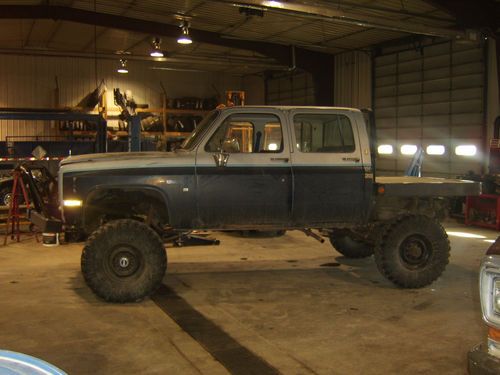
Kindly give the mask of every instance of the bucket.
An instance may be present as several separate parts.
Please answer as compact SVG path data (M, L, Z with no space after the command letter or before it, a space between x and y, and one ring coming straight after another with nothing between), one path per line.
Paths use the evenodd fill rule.
M43 246L58 246L59 244L59 233L42 233L42 242Z

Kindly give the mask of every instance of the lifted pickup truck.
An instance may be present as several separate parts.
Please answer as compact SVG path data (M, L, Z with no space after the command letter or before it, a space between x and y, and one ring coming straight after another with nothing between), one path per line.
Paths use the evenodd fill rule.
M401 287L416 288L428 285L440 276L448 262L450 248L446 233L438 221L446 216L448 197L480 194L480 183L434 178L374 177L374 145L369 136L363 113L358 109L319 107L279 107L249 106L219 109L210 113L176 152L99 154L70 157L62 162L59 174L59 192L65 230L81 233L87 238L81 261L83 276L92 290L107 301L122 302L139 300L154 291L164 278L167 261L163 243L177 234L194 230L275 230L314 229L330 239L332 245L345 256L356 258L374 255L377 266L383 275ZM42 228L51 221L33 211L32 221Z

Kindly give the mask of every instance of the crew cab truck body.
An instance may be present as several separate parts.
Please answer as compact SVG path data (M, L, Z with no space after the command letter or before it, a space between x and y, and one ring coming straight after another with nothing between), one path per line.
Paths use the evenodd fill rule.
M140 299L152 292L160 283L165 273L166 259L163 243L177 234L196 229L227 230L261 229L265 230L316 229L329 238L334 247L347 257L365 257L373 254L381 272L398 286L414 288L429 284L443 272L449 258L449 241L438 220L446 216L447 197L480 194L480 185L474 182L434 178L382 177L375 178L372 146L362 112L356 109L321 107L248 107L225 108L211 112L184 143L181 149L171 152L102 154L71 157L62 162L59 174L59 192L65 230L88 237L82 256L82 271L89 286L100 296L107 300L120 302ZM35 224L44 225L39 215L35 215Z

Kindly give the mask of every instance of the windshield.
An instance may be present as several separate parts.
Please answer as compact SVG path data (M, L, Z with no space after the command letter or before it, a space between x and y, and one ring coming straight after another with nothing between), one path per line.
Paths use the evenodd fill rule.
M198 125L195 129L184 141L181 146L181 149L188 150L193 148L198 142L202 136L219 114L220 111L216 110L213 110L204 117L204 118Z

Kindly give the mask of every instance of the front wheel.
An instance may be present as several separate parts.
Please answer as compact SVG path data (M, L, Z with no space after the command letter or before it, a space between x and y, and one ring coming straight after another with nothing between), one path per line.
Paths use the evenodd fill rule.
M86 282L96 295L110 302L134 302L140 300L149 295L157 289L161 283L166 271L167 257L162 241L155 231L145 224L134 220L124 219L109 222L98 229L89 237L82 252L81 263L82 272Z
M449 260L450 248L448 237L443 227L434 219L424 216L407 216L396 222L385 230L375 248L375 260L378 268L385 277L397 285L406 288L419 288L430 284L442 274Z

